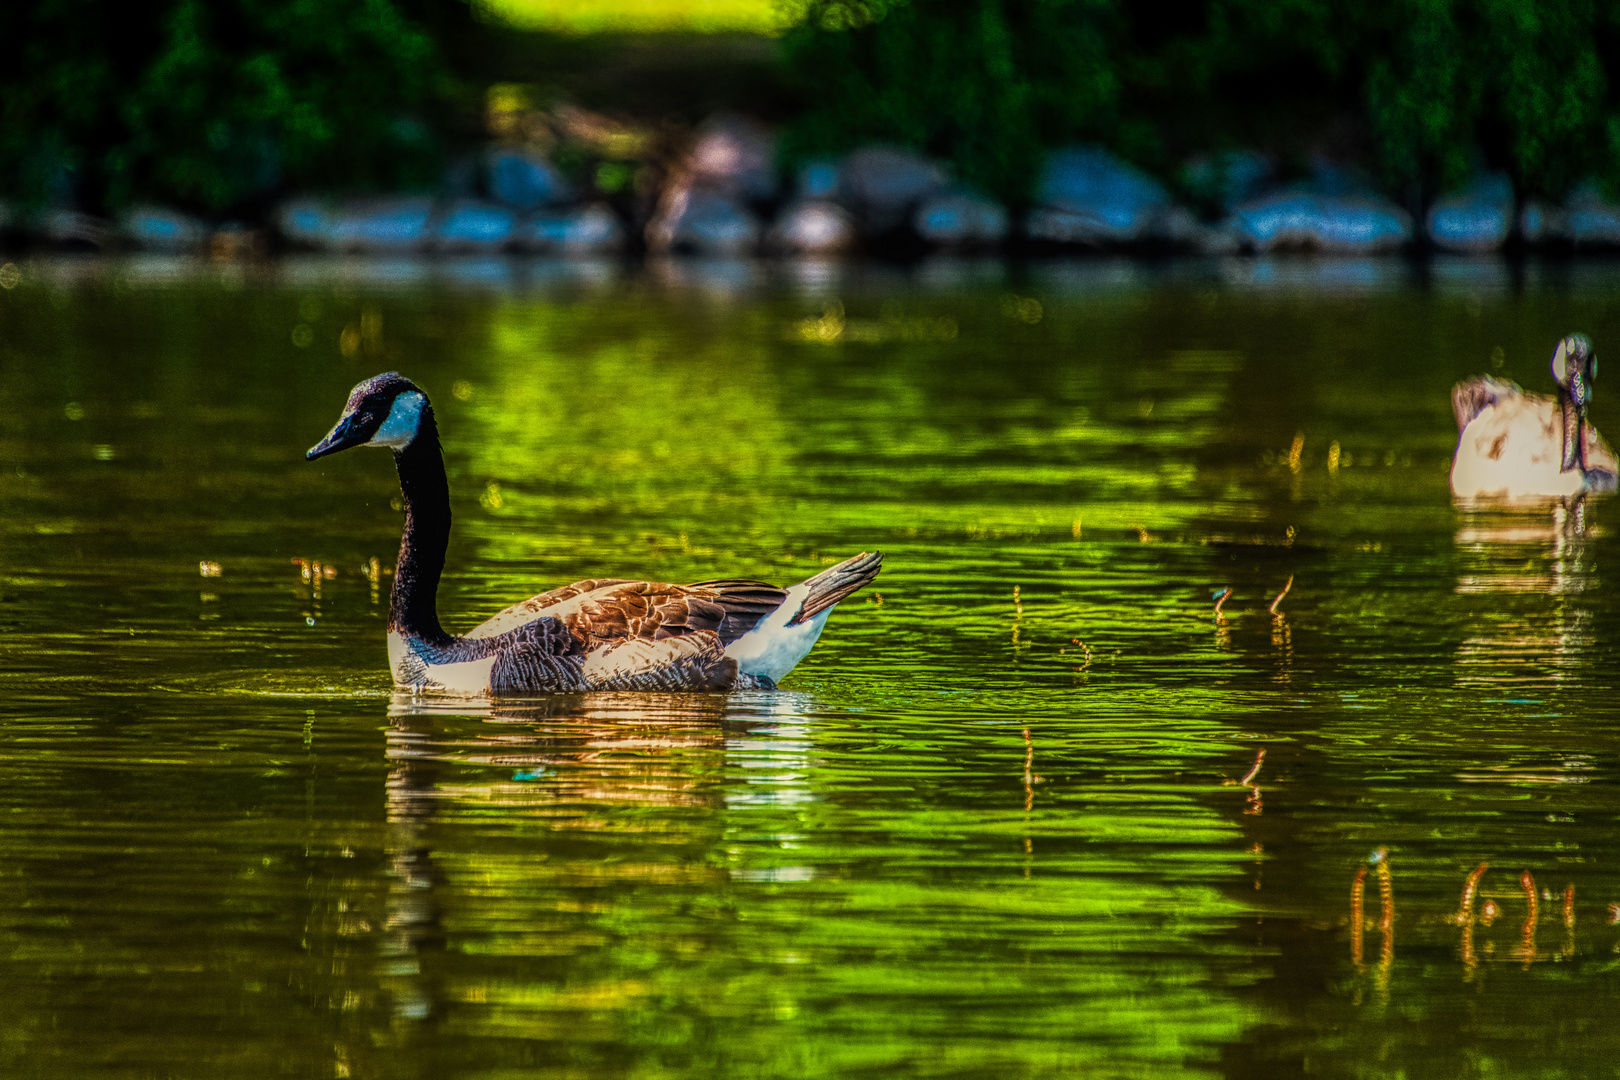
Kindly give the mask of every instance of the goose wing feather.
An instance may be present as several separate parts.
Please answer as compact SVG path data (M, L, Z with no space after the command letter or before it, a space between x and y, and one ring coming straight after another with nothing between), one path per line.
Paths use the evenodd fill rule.
M746 633L785 600L787 591L760 581L727 578L684 586L624 579L587 579L536 596L508 607L467 634L468 639L494 638L542 618L560 618L587 650L594 643L639 638L658 640L706 631L715 633L722 647Z
M499 655L491 686L502 693L563 689L664 690L729 690L738 685L738 662L725 654L725 648L782 603L787 591L755 581L731 581L682 586L636 581L619 581L569 597L551 605L526 623L504 632L494 647Z
M643 582L631 582L596 591L581 599L577 608L565 618L576 635L588 643L636 639L657 641L699 633L713 633L722 646L745 634L786 599L786 591L758 581L728 580L682 586Z
M585 594L601 589L628 583L628 579L584 579L537 595L510 605L465 635L469 640L495 637L545 616L557 614L549 610Z
M1452 392L1454 414L1459 432L1463 431L1471 421L1487 408L1521 397L1523 392L1516 383L1487 376L1478 376L1456 383Z
M655 640L641 638L623 639L591 651L579 672L590 689L635 690L729 690L736 684L738 671L736 661L726 656L717 635L709 630Z
M488 681L491 691L505 694L543 692L603 690L729 690L738 683L738 662L726 656L718 635L712 631L700 631L658 639L631 637L581 642L572 629L556 618L541 617L483 645L492 652Z

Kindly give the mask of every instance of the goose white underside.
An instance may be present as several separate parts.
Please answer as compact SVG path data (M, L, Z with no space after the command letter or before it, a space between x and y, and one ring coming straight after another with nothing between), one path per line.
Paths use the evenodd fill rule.
M801 608L810 591L807 584L801 583L789 589L786 599L751 630L730 644L725 651L726 655L736 660L741 673L770 679L774 683L779 682L805 657L818 640L832 608L825 609L812 618L791 626L786 624Z
M452 694L472 696L488 695L491 690L491 674L497 658L494 654L474 661L446 664L431 664L418 654L407 639L392 629L388 635L388 644L390 667L396 686Z

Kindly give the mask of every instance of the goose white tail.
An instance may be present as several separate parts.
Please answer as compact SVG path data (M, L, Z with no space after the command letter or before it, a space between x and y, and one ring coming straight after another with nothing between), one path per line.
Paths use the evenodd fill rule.
M828 616L836 604L875 579L881 567L881 552L860 554L790 588L784 601L751 629L728 646L725 654L735 660L741 673L775 683L787 675L808 653L819 638Z

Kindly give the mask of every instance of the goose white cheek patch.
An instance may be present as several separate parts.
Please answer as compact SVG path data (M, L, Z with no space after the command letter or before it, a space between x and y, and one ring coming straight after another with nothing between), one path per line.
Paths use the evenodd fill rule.
M365 445L380 446L398 450L408 445L417 435L425 399L421 393L407 392L396 397L389 414L376 433Z

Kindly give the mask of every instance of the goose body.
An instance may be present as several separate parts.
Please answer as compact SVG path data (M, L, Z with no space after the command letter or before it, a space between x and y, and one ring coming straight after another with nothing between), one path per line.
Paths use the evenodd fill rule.
M1483 375L1457 384L1453 390L1453 407L1460 434L1450 478L1453 494L1463 498L1571 497L1590 491L1614 491L1620 466L1612 449L1585 417L1596 367L1589 340L1573 334L1559 343L1552 364L1559 390L1556 398L1527 392L1512 382Z
M306 455L311 460L354 446L369 445L392 448L407 510L390 603L388 653L396 687L468 695L507 695L590 690L724 690L772 688L812 649L834 605L876 578L882 554L862 553L787 589L754 580L724 579L681 585L623 579L587 579L520 601L461 637L445 633L436 616L436 595L451 526L448 489L432 406L415 384L390 372L357 385L333 431Z

